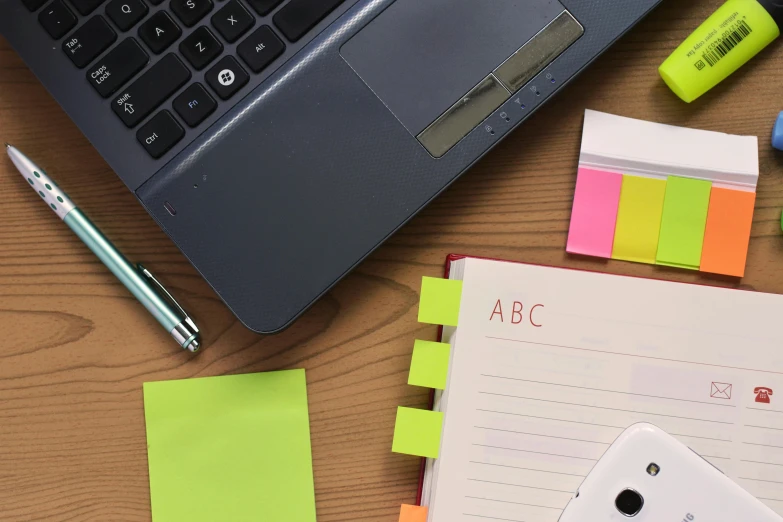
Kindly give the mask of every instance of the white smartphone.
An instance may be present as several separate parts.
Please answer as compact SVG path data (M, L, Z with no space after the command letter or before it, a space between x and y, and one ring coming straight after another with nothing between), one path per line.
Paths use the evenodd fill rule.
M783 522L782 518L693 451L662 430L650 424L643 423L631 426L613 443L586 478L560 517L560 522L752 522Z

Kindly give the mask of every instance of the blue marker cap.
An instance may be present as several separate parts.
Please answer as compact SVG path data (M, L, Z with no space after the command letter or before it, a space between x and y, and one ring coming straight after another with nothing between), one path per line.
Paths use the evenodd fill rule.
M783 151L783 111L781 111L778 116L772 132L772 146L776 149Z

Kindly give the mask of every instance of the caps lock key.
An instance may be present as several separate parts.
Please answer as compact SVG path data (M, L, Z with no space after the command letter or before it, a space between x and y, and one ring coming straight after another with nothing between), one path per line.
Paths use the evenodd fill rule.
M119 44L94 65L87 73L87 79L102 97L106 98L112 94L121 86L146 65L150 59L134 38L127 38Z

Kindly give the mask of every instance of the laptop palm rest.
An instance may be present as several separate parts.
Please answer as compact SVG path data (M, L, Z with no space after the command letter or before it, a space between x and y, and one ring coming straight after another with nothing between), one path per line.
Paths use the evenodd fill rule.
M462 138L583 34L583 27L555 0L397 0L341 47L342 57L406 128L435 157L441 157Z

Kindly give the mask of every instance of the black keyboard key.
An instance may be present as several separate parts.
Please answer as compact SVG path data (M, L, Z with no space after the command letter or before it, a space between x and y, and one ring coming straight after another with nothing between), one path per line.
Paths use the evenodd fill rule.
M22 0L24 5L29 11L33 12L40 8L45 2L47 0Z
M211 20L213 25L222 36L230 43L235 41L254 25L256 19L236 0L231 0L214 15Z
M88 15L95 10L98 6L102 4L104 0L70 0L71 2L81 14L85 16Z
M87 79L102 97L106 98L112 94L148 63L149 58L138 43L132 38L127 38L101 59L87 72Z
M92 18L86 22L63 42L62 48L65 53L78 68L85 67L112 44L117 38L116 33L100 15Z
M57 39L63 36L75 26L77 22L76 16L69 10L61 0L55 0L42 10L38 16L39 21L52 38Z
M223 46L209 30L206 26L201 26L193 32L180 43L179 49L181 54L192 64L195 69L199 70L203 68L221 54Z
M147 14L149 9L143 0L113 0L106 6L106 14L119 29L123 31L129 30Z
M198 22L212 10L213 6L212 0L171 0L170 6L171 10L175 13L185 26L190 27L194 25Z
M217 103L207 92L202 85L198 83L194 83L174 99L173 106L176 111L190 127L195 127L213 112L217 108Z
M112 101L112 109L129 128L136 125L190 79L191 75L190 71L175 54L168 54L162 58L132 84L121 91L120 95Z
M138 32L140 37L149 47L153 53L158 54L162 52L178 39L182 32L177 25L165 11L159 11L154 14L144 23L139 28Z
M290 41L294 42L298 40L344 1L345 0L291 0L276 13L273 19L274 23L280 30Z
M269 26L262 26L251 34L251 35L237 46L237 51L239 55L252 71L256 73L260 72L285 51L285 45L270 28Z
M251 6L259 15L264 16L270 12L284 0L248 0Z
M163 110L157 114L138 130L136 135L137 139L152 157L157 159L161 157L177 143L181 140L185 133L184 129L179 125L169 111Z
M228 99L249 81L249 76L232 56L225 56L206 73L205 77L208 83L223 100Z
M148 0L149 3L156 6L161 4L164 1L162 0Z

